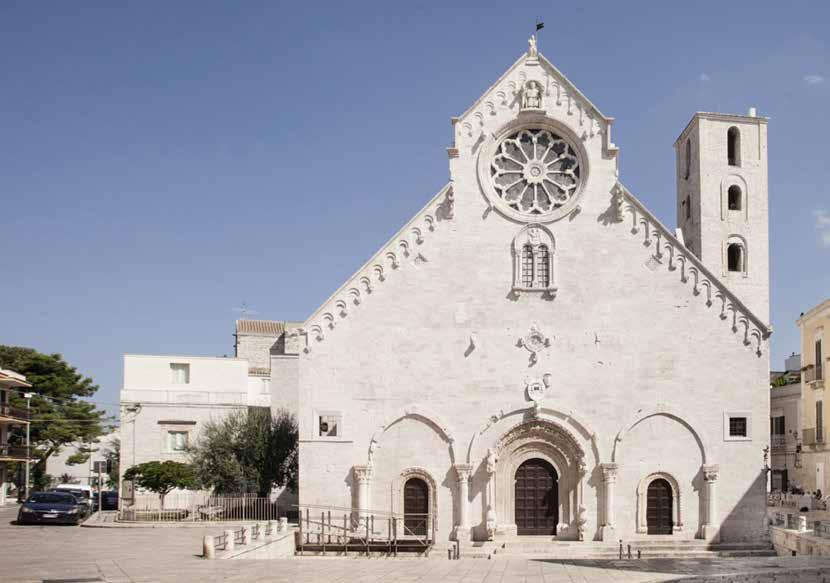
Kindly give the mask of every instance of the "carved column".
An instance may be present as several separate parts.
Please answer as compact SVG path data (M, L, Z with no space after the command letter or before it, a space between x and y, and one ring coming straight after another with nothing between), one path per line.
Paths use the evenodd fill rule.
M615 502L614 497L615 485L617 477L618 464L614 463L605 463L600 466L603 474L604 494L604 518L603 525L601 529L601 537L603 541L611 541L616 539L615 527L614 508Z
M496 501L495 498L495 479L497 459L496 453L493 449L489 449L485 462L485 467L487 474L487 481L485 490L486 494L485 505L485 526L488 540L493 540L495 536L497 527L497 516L495 510Z
M368 465L353 466L355 479L357 483L357 497L358 517L361 524L364 522L368 514L369 500L372 471L372 467Z
M701 527L701 537L706 540L716 540L719 538L718 531L717 506L716 499L716 484L719 473L719 465L705 465L701 467L703 475L704 483L704 521Z
M469 526L468 509L469 505L468 499L469 495L469 481L472 471L472 466L469 464L455 464L454 467L457 477L457 492L458 508L457 510L458 522L456 526L456 541L469 540L470 529Z
M585 527L587 523L586 509L583 504L583 484L587 469L584 458L580 457L578 461L577 472L577 482L575 490L575 520L577 528L577 537L580 542L584 540Z

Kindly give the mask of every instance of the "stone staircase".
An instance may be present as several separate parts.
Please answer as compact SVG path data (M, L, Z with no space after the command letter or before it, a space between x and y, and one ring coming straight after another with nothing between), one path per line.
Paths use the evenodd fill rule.
M482 558L489 559L523 557L534 557L559 560L620 560L620 544L615 542L587 541L583 542L571 541L558 541L541 537L514 537L509 539L493 541L469 543L460 547L460 558ZM724 543L712 544L700 539L661 539L633 540L623 542L623 558L628 560L628 551L630 546L632 559L638 559L638 550L640 559L673 558L679 559L696 558L751 557L776 556L771 543Z

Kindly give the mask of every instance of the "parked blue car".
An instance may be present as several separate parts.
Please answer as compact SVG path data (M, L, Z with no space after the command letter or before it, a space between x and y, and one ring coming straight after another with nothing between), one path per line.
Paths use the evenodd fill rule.
M77 525L83 514L83 509L74 496L68 493L52 492L38 492L32 494L23 504L19 510L17 524L68 524Z

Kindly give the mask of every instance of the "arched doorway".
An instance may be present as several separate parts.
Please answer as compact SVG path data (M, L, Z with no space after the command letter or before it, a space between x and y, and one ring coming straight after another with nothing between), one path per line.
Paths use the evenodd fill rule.
M515 519L518 535L555 535L557 525L559 520L558 477L556 470L550 463L542 459L534 458L526 461L520 465L515 474Z
M672 517L673 509L673 499L671 487L667 480L660 478L650 482L647 491L646 513L647 525L647 534L672 534L673 530L673 521Z
M420 478L413 477L407 480L404 487L404 518L405 534L421 536L426 536L427 532L427 524L429 516L429 488L426 482Z

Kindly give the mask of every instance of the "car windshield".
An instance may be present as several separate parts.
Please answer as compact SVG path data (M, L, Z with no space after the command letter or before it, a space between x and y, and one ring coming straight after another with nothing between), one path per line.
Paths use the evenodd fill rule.
M38 503L57 504L74 504L75 500L71 495L60 493L33 493L28 502Z

